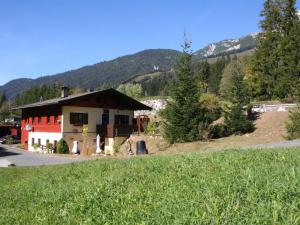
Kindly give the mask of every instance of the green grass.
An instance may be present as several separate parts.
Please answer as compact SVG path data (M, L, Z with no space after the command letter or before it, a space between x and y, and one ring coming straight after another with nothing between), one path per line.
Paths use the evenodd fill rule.
M190 154L171 156L153 156L119 160L115 159L99 160L68 165L50 166L35 168L12 168L0 170L0 224L170 224L300 224L300 150L291 149L289 150L272 150L229 151L207 154Z

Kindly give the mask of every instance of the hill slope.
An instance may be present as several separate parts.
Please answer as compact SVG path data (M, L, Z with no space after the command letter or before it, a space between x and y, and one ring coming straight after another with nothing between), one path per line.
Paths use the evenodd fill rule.
M73 70L49 76L46 76L35 79L25 79L25 78L13 80L0 87L0 91L4 92L9 99L13 99L17 94L31 87L46 84L52 84L56 82L74 87L89 88L97 88L103 83L108 83L116 85L128 80L132 79L137 76L154 72L155 69L159 69L159 71L167 71L171 70L178 59L180 52L175 50L165 49L152 49L142 51L135 54L120 57L113 60L103 62ZM235 53L246 52L256 47L255 33L238 39L228 39L206 46L206 47L195 52L194 57L194 62L208 58L212 59L221 55L227 55Z
M51 166L46 166L35 168L13 168L0 170L0 224L299 224L300 153L298 149L284 149L286 150L232 151L222 152L211 154L181 154L173 156L153 156L119 160L115 159L105 159L67 165Z
M159 49L147 50L131 55L120 57L110 61L103 62L58 74L50 76L41 77L36 79L19 79L11 81L0 87L0 91L3 91L9 99L11 99L24 90L34 86L45 84L52 84L56 82L74 87L89 88L94 88L98 87L105 82L113 84L118 84L136 75L148 73L153 71L155 66L159 68L159 69L164 71L169 70L173 67L174 62L176 62L180 54L177 50Z
M200 60L204 58L219 56L217 55L231 54L235 52L241 52L246 51L252 49L256 47L256 40L257 34L255 33L236 39L228 39L218 42L209 45L204 48L199 50L195 52L194 60Z

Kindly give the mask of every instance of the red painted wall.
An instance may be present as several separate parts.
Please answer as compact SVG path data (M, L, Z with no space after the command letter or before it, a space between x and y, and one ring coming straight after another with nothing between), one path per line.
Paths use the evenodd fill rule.
M29 123L32 127L32 132L53 132L58 133L62 131L61 121L62 119L61 111L61 107L58 107L54 106L56 107L39 108L24 110L22 111L21 130L21 143L25 145L25 147L27 146L29 141L28 138L29 131L26 131L26 127ZM55 115L59 116L58 117L58 121L56 123L55 120ZM51 122L47 123L47 117L50 116L50 121ZM38 121L39 116L41 119L40 124Z

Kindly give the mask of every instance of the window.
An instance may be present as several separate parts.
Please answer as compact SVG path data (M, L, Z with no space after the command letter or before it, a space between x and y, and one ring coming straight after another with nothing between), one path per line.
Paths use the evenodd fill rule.
M47 116L47 124L50 124L51 119L50 121L51 117L49 116Z
M35 142L34 138L32 138L31 143L32 147L34 144L34 140Z
M38 124L41 124L42 122L42 117L40 115L38 118Z
M127 115L115 115L115 124L118 125L129 125L129 116Z
M49 139L46 139L46 144L49 144Z
M54 118L54 123L57 124L58 124L58 115L55 115Z
M76 126L76 125L79 126L84 124L88 124L88 113L70 113L70 124L72 124Z
M41 146L41 139L38 139L38 146Z

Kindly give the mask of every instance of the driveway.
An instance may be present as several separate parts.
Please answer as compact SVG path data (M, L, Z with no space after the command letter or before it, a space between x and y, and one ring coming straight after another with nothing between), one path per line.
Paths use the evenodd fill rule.
M0 167L7 167L7 164L13 164L16 166L37 166L46 165L65 164L69 163L78 162L90 159L91 158L79 156L69 156L50 155L31 152L26 151L22 150L12 147L0 144Z

